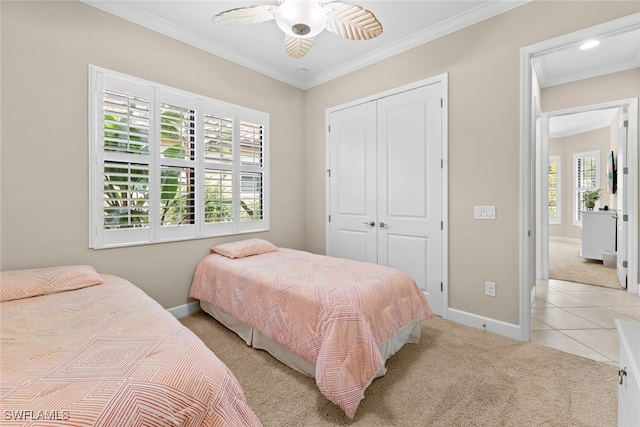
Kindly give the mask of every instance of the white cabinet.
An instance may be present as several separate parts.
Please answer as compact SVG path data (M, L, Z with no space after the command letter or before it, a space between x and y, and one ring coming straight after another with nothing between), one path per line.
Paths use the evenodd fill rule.
M582 218L581 247L580 256L586 259L603 260L603 251L607 251L616 252L616 215L614 211L582 211Z
M640 426L640 387L639 383L640 377L639 365L640 361L640 323L624 321L616 319L615 323L619 334L619 373L618 380L619 384L618 395L618 426L623 427Z

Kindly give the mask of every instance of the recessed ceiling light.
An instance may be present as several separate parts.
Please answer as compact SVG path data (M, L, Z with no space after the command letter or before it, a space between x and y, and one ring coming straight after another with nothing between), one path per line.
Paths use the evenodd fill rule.
M580 47L581 50L585 50L593 48L599 45L600 43L600 41L596 40L591 40L584 42Z
M298 74L303 75L307 73L308 71L308 70L304 68L300 68L296 70Z

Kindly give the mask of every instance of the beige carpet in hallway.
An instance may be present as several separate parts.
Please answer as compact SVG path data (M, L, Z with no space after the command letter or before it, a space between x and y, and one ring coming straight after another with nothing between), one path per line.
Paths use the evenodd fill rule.
M622 289L618 281L615 268L604 267L602 261L588 260L580 258L580 246L572 243L553 241L549 241L549 278L554 279L618 289Z
M523 343L436 317L422 322L422 338L420 344L408 344L387 362L388 374L370 384L353 420L346 418L341 410L321 395L313 380L283 365L265 352L248 347L241 339L203 312L180 319L182 323L199 336L235 374L244 389L248 402L265 427L354 425L370 427L408 426L615 426L617 422L617 368L532 343Z

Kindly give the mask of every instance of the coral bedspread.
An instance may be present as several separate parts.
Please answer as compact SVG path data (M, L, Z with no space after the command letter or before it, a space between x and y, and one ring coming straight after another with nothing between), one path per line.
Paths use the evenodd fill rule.
M1 376L0 399L2 425L135 426L260 426L259 421L246 403L242 389L226 366L190 331L183 326L156 302L126 280L112 275L102 275L104 283L80 289L1 302Z
M315 381L323 395L342 408L349 418L353 417L366 389L383 363L378 347L412 321L429 316L431 312L423 293L409 276L395 269L367 263L318 255L290 249L281 248L274 252L233 259L214 253L203 258L196 269L190 293L191 297L208 302L259 330L272 340L276 341L307 360L316 365Z

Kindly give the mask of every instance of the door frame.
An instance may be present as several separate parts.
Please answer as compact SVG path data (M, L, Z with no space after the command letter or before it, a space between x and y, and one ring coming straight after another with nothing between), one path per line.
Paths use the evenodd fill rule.
M519 338L523 341L530 341L531 331L531 299L530 278L536 267L530 261L530 243L532 224L530 219L532 194L531 170L533 166L530 150L532 146L532 84L533 80L532 65L533 57L561 49L580 42L588 38L599 37L616 32L632 30L638 28L639 12L628 16L521 48L520 53L520 190L519 204L520 208L519 234L520 238L519 275ZM638 203L629 203L629 259L634 258L633 267L628 269L629 279L628 291L638 295ZM628 158L638 158L638 123L629 121ZM628 180L629 184L628 194L638 191L638 171L630 168ZM638 114L637 97L628 110L629 116Z
M540 235L545 237L535 243L538 248L537 252L541 258L536 258L537 270L543 274L536 279L548 279L549 271L549 246L545 244L549 239L548 209L544 209L544 196L548 191L548 183L544 179L548 174L547 165L543 162L544 156L536 165L536 176L540 176L542 187L540 192L541 198L536 201L536 229L541 231ZM547 112L541 114L542 125L541 144L540 149L542 153L546 153L548 158L549 136L549 119L562 116L612 108L627 108L627 115L630 122L626 132L630 133L631 122L634 121L637 130L637 113L634 117L629 112L635 107L637 112L637 98L628 99L582 106ZM629 205L638 206L638 198L637 193L629 193L629 188L625 188ZM638 171L638 158L628 155L627 164L630 170ZM631 255L631 251L628 251L629 264L628 271L633 268L637 268L637 252L634 259ZM628 226L627 233L627 246L630 247L632 229Z
M441 151L442 155L441 184L442 195L441 206L442 230L442 263L441 267L442 281L441 304L443 318L448 318L448 73L442 74L361 98L325 109L325 163L326 167L325 184L325 218L329 219L331 204L330 183L329 179L330 157L330 137L329 126L331 113L358 105L401 93L425 86L437 83L442 83L442 132ZM325 227L325 247L330 247L330 228Z

